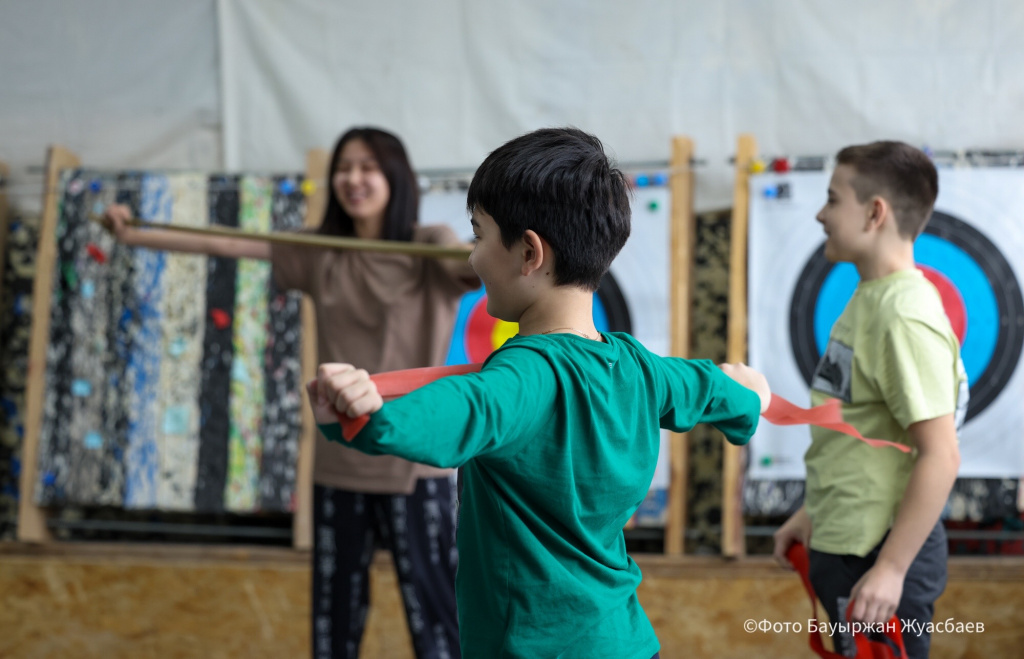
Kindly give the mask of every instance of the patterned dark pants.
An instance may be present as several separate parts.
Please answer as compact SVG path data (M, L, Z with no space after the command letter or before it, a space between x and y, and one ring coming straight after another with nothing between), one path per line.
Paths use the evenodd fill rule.
M454 583L458 557L455 541L456 517L456 486L453 478L420 479L411 495L389 495L356 493L318 485L314 485L314 541L312 587L312 647L314 659L357 658L364 629L369 600L369 566L377 540L391 551L394 558L408 625L418 659L461 659Z

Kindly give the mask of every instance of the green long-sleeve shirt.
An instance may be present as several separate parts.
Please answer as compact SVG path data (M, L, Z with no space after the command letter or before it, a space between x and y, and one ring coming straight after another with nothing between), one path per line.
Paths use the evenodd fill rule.
M760 407L758 395L729 379L712 362L657 357L627 334L605 333L603 343L568 334L515 336L488 358L480 373L442 379L383 406L350 445L369 454L394 454L413 461L447 467L464 465L464 486L458 533L460 560L456 584L463 657L650 658L660 646L635 594L642 575L626 551L622 528L646 496L654 473L659 451L659 426L682 433L701 421L717 426L733 443L744 444L756 429ZM320 426L329 439L341 439L338 425Z

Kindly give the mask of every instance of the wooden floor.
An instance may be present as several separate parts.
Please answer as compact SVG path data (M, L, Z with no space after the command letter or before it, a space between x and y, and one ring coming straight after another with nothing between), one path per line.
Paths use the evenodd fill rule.
M135 545L58 544L41 546L0 543L0 657L144 658L149 657L309 657L309 554L287 550ZM746 633L744 620L807 624L811 609L795 575L779 569L763 558L729 562L717 558L638 556L644 577L639 596L661 640L663 658L690 657L811 657L805 633ZM953 560L950 569L950 583L937 608L936 621L984 623L984 632L934 634L932 658L966 657L1007 658L1021 656L1024 645L1024 561L994 558ZM361 657L380 659L412 657L393 570L387 554L378 554L372 570L373 603Z

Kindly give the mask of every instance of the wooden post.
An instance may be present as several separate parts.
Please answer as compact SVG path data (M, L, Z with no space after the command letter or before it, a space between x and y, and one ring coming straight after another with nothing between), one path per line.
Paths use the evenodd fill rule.
M56 255L56 232L58 217L58 188L61 170L80 166L80 161L74 153L54 144L48 151L43 196L43 212L40 222L32 307L32 326L30 340L25 401L25 428L21 461L19 512L17 530L18 540L25 542L43 542L52 539L47 527L44 510L35 504L35 489L38 476L38 452L44 401L47 347L49 343L51 303Z
M0 162L0 308L3 308L3 300L4 296L3 283L3 278L5 266L6 249L6 245L8 234L8 224L9 210L7 194L7 189L10 187L9 168L5 163Z
M296 491L296 503L293 519L293 548L303 550L313 549L312 515L313 487L313 471L316 429L310 406L304 403L302 407L302 428L298 457ZM318 226L322 219L327 203L327 187L330 183L328 174L329 154L323 150L311 150L307 153L305 181L311 182L317 187L308 195L304 225L308 227ZM303 296L301 317L303 329L301 367L303 383L315 377L318 361L316 318L314 306L308 296Z
M684 136L676 136L672 143L670 186L671 198L670 233L670 270L671 274L670 303L670 351L673 356L688 358L690 351L693 257L695 238L694 197L694 176L691 164L694 149L692 140ZM684 553L687 518L688 471L688 434L671 433L670 476L664 547L665 554L680 555Z
M757 147L755 138L749 134L741 134L738 139L735 161L734 197L730 235L728 319L727 324L727 361L731 363L747 361L747 254L749 201L749 175L751 163L756 156ZM725 442L724 447L723 464L722 552L725 557L739 557L745 555L745 536L742 512L742 469L744 449Z

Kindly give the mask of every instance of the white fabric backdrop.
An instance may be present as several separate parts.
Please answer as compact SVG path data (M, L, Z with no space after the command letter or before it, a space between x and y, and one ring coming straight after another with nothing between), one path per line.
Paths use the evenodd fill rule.
M173 4L159 0L90 0L84 3L53 0L4 0L0 5L0 159L12 166L13 203L30 210L39 206L41 175L27 176L25 167L42 165L48 144L58 143L77 153L86 165L98 167L162 167L210 169L221 167L220 99L216 42L216 8L214 0L176 0Z
M637 2L578 0L523 0L501 3L460 0L354 2L219 0L226 160L229 167L300 169L305 148L328 145L342 129L360 122L386 126L404 137L417 168L474 167L490 150L515 135L545 125L574 124L598 134L622 161L668 159L671 134L691 134L698 153L712 164L698 173L697 208L725 207L731 203L732 172L726 164L739 132L754 132L765 154L829 154L847 143L889 137L938 148L1024 145L1024 78L1018 74L1024 64L1024 3L1013 0L867 0L855 4L804 0L644 0Z
M1017 0L864 0L856 4L812 0L520 0L502 3L465 0L342 2L335 0L95 0L73 3L56 0L5 0L0 6L0 159L16 167L41 164L47 143L64 143L92 166L222 168L301 171L307 148L326 148L346 126L374 122L402 135L418 168L473 168L489 150L515 135L543 125L575 124L598 134L623 161L668 159L670 135L684 132L696 140L697 154L711 163L697 175L697 209L724 207L731 203L731 171L726 162L739 132L754 132L765 155L826 154L847 143L890 136L933 148L1024 147L1024 40L1024 3Z

